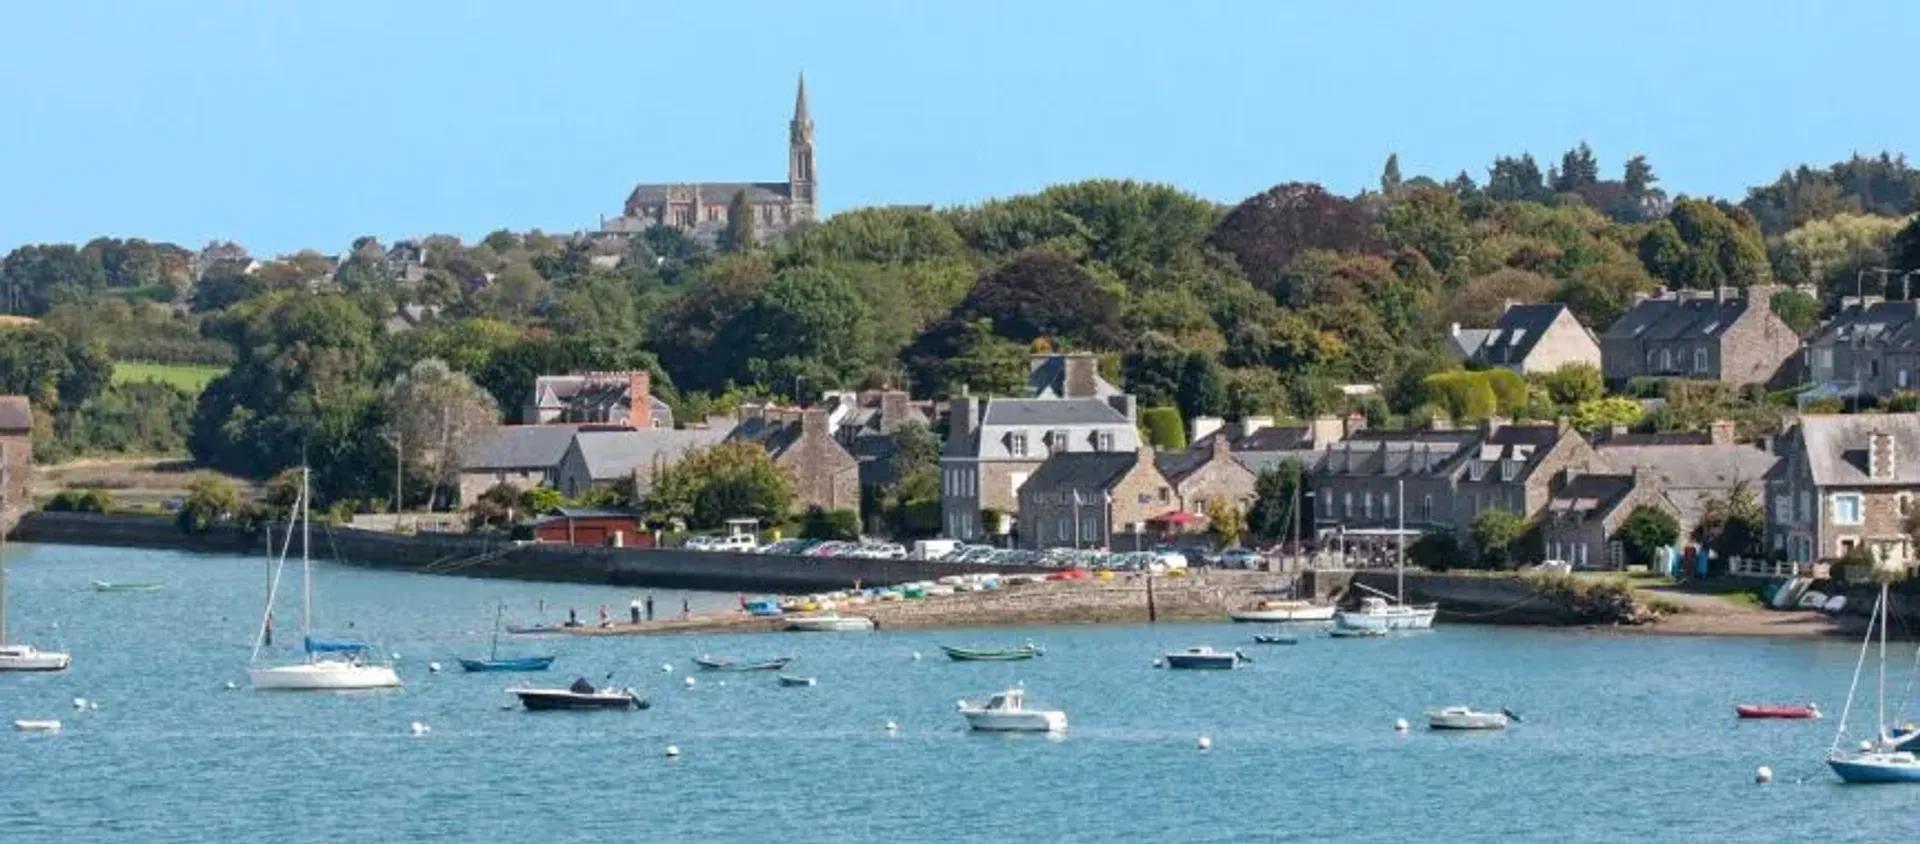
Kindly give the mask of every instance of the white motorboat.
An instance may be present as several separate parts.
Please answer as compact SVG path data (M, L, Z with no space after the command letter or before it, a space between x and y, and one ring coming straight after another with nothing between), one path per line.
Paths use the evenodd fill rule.
M253 687L260 690L287 690L334 691L401 687L402 682L391 666L368 661L363 657L369 647L362 642L315 639L311 634L313 585L310 552L310 488L308 471L303 466L299 495L296 506L301 528L303 598L302 621L302 644L306 659L302 662L271 666L250 666L248 671ZM256 638L252 658L258 659L261 649L271 642L273 608L292 537L290 529L271 581L259 634Z
M20 719L13 722L14 730L22 732L59 732L62 728L62 724L59 720L47 719Z
M875 630L876 624L871 618L859 616L843 616L836 614L823 614L819 615L790 618L785 629L794 632L854 632Z
M1494 712L1479 711L1463 706L1452 706L1426 713L1430 730L1502 730L1508 727L1511 714L1505 710Z
M1380 597L1368 596L1362 599L1361 605L1357 610L1336 612L1333 617L1337 626L1350 629L1415 630L1432 628L1437 611L1437 605L1416 606L1389 602Z
M4 532L0 530L0 672L48 672L65 670L70 666L71 656L64 652L42 651L26 643L8 643L6 617L6 549Z
M1302 600L1282 600L1278 601L1264 601L1252 608L1230 611L1228 615L1232 622L1253 623L1321 622L1331 620L1337 609L1331 605L1321 605Z
M1026 708L1023 689L1016 687L991 696L983 702L960 701L959 710L973 730L995 732L1061 732L1067 728L1067 717L1063 711L1031 709Z
M1252 662L1244 655L1237 651L1225 652L1217 651L1210 646L1197 646L1178 652L1166 654L1164 658L1165 665L1170 669L1207 670L1230 670L1236 668L1240 662Z

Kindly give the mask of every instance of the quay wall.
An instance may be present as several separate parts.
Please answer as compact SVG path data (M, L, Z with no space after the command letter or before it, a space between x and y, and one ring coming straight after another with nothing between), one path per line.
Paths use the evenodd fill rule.
M1535 593L1531 585L1521 576L1436 572L1410 570L1404 573L1406 601L1415 604L1438 604L1438 618L1449 621L1517 625L1567 625L1587 623L1568 608ZM1338 596L1343 606L1356 606L1365 591L1351 587L1355 582L1392 596L1396 587L1396 576L1392 570L1354 570L1321 569L1302 572L1302 593L1323 601Z
M1017 567L901 560L805 557L659 549L592 547L534 543L515 543L496 538L455 534L391 534L347 528L314 526L312 537L312 555L367 567L465 576L727 591L794 593L841 589L857 584L879 586L961 575L1024 570ZM171 549L215 553L266 554L265 534L222 525L202 534L183 533L167 517L37 512L24 515L11 533L17 541ZM285 526L275 526L276 545L283 540Z

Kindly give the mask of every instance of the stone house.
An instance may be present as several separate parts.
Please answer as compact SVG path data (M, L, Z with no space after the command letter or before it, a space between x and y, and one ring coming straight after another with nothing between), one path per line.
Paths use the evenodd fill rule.
M572 438L556 469L554 485L568 498L577 498L589 491L595 483L622 485L636 500L644 496L658 472L677 463L688 454L722 443L733 432L730 425L679 430L655 428L631 430L582 430Z
M1103 398L981 399L962 397L951 401L947 438L941 457L943 530L946 537L976 541L1005 526L985 524L982 515L986 509L1009 515L1019 512L1021 486L1053 455L1088 452L1133 454L1142 446L1133 396L1116 395Z
M1723 420L1712 423L1706 433L1631 434L1619 429L1595 442L1595 449L1603 463L1618 473L1640 472L1645 479L1654 482L1679 523L1683 539L1692 534L1709 502L1727 497L1736 488L1744 485L1757 501L1765 494L1766 477L1778 458L1765 446L1737 442L1734 422Z
M1173 488L1177 508L1191 514L1205 516L1207 501L1225 500L1244 513L1254 503L1256 475L1234 455L1227 438L1216 436L1210 438L1202 445L1181 451L1157 453L1155 460L1156 468Z
M1139 447L1131 451L1087 451L1058 453L1048 458L1018 491L1019 544L1029 549L1123 547L1137 539L1148 521L1178 506L1172 485L1156 468L1156 454L1151 448Z
M1841 300L1841 312L1823 326L1807 341L1807 358L1810 380L1816 385L1810 396L1848 398L1878 398L1897 391L1920 388L1920 301L1910 300L1887 302L1875 297L1846 297Z
M1256 475L1289 461L1298 463L1303 469L1314 465L1325 450L1354 432L1365 428L1365 416L1353 414L1346 417L1320 416L1303 426L1275 426L1272 417L1252 416L1233 423L1214 417L1195 417L1189 424L1191 448L1206 449L1216 437L1224 437L1230 445L1232 455Z
M740 407L738 426L726 437L726 441L750 441L762 445L780 468L787 473L793 485L794 507L798 509L817 507L827 510L849 510L859 514L861 507L859 461L839 443L830 423L828 410L824 408L793 409L754 404Z
M544 375L536 377L528 402L522 409L521 417L524 424L579 424L618 425L636 429L653 428L673 428L675 424L671 407L650 392L650 373L643 370L627 372L596 372L562 375Z
M560 465L576 434L582 430L593 430L590 426L566 425L523 425L502 427L491 437L463 455L459 486L460 501L471 504L496 485L505 484L524 490L540 486L558 486Z
M860 462L860 484L863 489L877 489L896 479L895 455L899 431L910 424L932 428L931 408L923 403L914 402L906 391L886 389L855 392L832 392L823 397L822 405L827 410L836 440Z
M1772 311L1770 298L1780 287L1758 284L1743 290L1726 287L1713 291L1683 291L1638 298L1600 337L1603 376L1616 386L1636 377L1680 377L1736 384L1769 384L1786 377L1801 345L1801 338Z
M1622 569L1628 564L1624 544L1618 537L1618 532L1633 512L1644 505L1673 513L1673 507L1655 481L1636 468L1629 474L1579 474L1566 477L1552 496L1539 521L1543 554L1547 560L1566 562L1576 569Z
M1472 430L1361 431L1328 449L1309 477L1314 491L1313 514L1321 532L1386 531L1403 522L1408 531L1452 533L1463 542L1469 540L1473 522L1486 510L1503 509L1533 520L1546 508L1557 479L1608 470L1587 440L1564 424L1509 424L1497 417Z
M31 506L31 482L33 473L32 438L34 419L29 399L23 396L0 396L0 529L4 529L13 517Z
M1601 351L1598 340L1588 328L1581 324L1566 305L1558 303L1528 304L1509 302L1491 329L1464 329L1457 323L1452 325L1444 344L1446 351L1459 361L1504 368L1523 374L1552 372L1568 364L1583 363L1598 369L1601 365Z
M1839 559L1857 548L1870 552L1885 564L1915 565L1914 549L1905 527L1920 488L1920 413L1853 415L1806 415L1781 438L1778 461L1765 479L1769 550L1795 563Z

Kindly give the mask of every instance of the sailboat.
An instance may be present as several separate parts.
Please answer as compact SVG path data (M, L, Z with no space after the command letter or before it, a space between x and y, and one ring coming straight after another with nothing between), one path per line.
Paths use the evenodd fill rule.
M7 638L5 584L6 572L5 560L6 548L4 530L0 528L0 671L32 671L41 672L62 671L70 666L70 655L63 652L40 651L32 645L21 643L10 643Z
M400 687L402 683L391 666L367 662L363 658L368 646L362 642L318 639L312 635L312 611L313 588L310 552L310 480L308 468L302 467L301 486L296 505L299 513L302 556L302 639L305 660L293 664L250 667L248 671L254 688L262 690L352 690ZM260 632L256 640L252 659L257 659L270 634L274 601L292 537L291 528L270 584Z
M504 609L504 602L497 607L491 642L489 656L486 660L460 659L459 663L466 672L526 672L547 670L555 659L555 656L539 656L499 659L498 647L501 619Z
M1373 629L1390 630L1431 629L1437 614L1437 604L1414 606L1404 603L1404 578L1405 544L1404 515L1405 500L1404 479L1397 482L1397 524L1396 593L1389 602L1384 594L1356 582L1355 587L1377 594L1364 597L1358 610L1336 612L1334 616L1335 626L1346 629Z
M1886 647L1891 607L1887 583L1882 579L1879 597L1872 614L1837 733L1827 755L1827 763L1843 781L1850 783L1879 783L1920 782L1920 759L1911 751L1900 749L1903 742L1886 733ZM1874 638L1876 623L1879 635L1879 658L1875 738L1862 742L1858 751L1841 750L1840 743L1845 736L1846 726L1867 654Z

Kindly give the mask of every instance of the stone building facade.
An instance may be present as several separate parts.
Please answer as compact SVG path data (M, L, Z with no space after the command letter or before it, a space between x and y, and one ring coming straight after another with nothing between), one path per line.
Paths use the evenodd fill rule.
M818 202L813 123L810 114L804 76L800 77L793 115L789 127L789 156L787 181L777 182L640 184L629 194L620 217L602 222L601 233L611 235L633 235L659 224L675 228L711 244L729 227L732 202L743 193L754 219L755 238L764 243L778 239L791 229L816 222Z
M1510 302L1491 329L1462 328L1458 323L1452 325L1444 344L1445 350L1456 359L1509 369L1522 374L1552 372L1563 366L1578 363L1600 368L1601 352L1597 339L1587 327L1581 324L1566 305L1558 303L1527 304Z
M943 536L974 541L995 533L999 525L987 525L983 510L1009 515L1019 512L1019 491L1050 457L1067 453L1097 452L1133 454L1141 445L1133 396L1117 395L1100 398L978 399L963 397L952 401L948 421L948 435L941 459Z
M1258 478L1234 453L1226 436L1212 436L1199 446L1178 452L1164 452L1156 455L1156 466L1173 488L1178 509L1191 514L1206 516L1208 501L1223 500L1244 513L1251 507L1256 498L1255 487Z
M1149 520L1178 506L1171 483L1157 469L1155 451L1145 446L1130 452L1089 452L1063 453L1049 458L1018 492L1019 544L1026 548L1128 548Z
M1857 549L1869 552L1882 564L1914 567L1917 558L1905 526L1920 490L1920 413L1856 415L1806 415L1782 437L1779 458L1765 480L1769 551L1796 563L1840 559Z
M1568 475L1552 497L1539 520L1544 559L1568 563L1576 569L1622 570L1627 562L1624 544L1617 533L1636 509L1646 505L1673 514L1674 509L1655 481L1637 469L1627 474Z
M1637 377L1681 377L1737 384L1770 384L1792 372L1802 339L1773 312L1770 301L1778 286L1754 285L1745 289L1721 288L1715 291L1681 291L1637 299L1600 337L1603 375L1616 385Z
M826 408L793 409L747 404L740 409L739 423L727 440L745 440L760 443L792 482L795 509L818 507L828 510L849 510L859 514L861 506L859 477L860 463L837 441Z
M0 396L0 529L5 529L18 514L31 507L31 482L33 471L32 446L33 415L29 400L23 396Z

